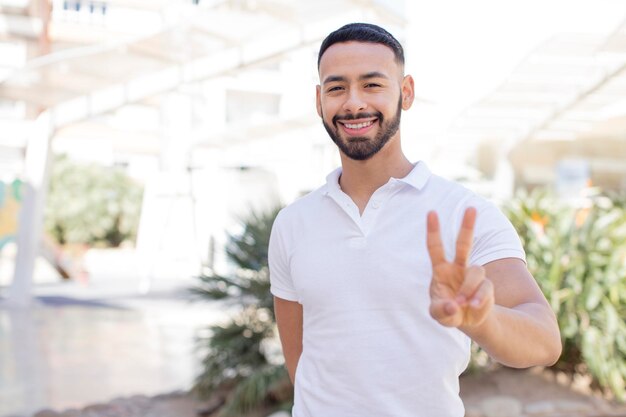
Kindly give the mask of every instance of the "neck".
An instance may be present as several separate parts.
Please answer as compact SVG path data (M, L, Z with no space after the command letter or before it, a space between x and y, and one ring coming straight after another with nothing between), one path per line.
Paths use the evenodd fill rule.
M342 165L342 173L340 179L340 185L343 191L352 198L367 201L372 194L380 187L388 182L391 177L401 178L407 175L413 168L413 164L406 158L401 149L399 137L389 140L386 146L370 159L363 161L353 160L340 153Z

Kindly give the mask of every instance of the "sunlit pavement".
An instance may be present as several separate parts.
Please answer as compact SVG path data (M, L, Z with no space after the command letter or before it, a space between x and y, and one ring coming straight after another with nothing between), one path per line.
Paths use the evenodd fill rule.
M137 280L125 280L118 277L110 280L102 279L86 283L60 282L37 285L35 294L36 306L26 309L0 307L0 416L28 416L44 407L60 410L137 394L149 395L189 389L198 370L198 353L193 342L199 330L226 317L226 311L217 303L191 302L188 288L194 284L194 279L161 280L153 281L149 292L143 296L137 291Z

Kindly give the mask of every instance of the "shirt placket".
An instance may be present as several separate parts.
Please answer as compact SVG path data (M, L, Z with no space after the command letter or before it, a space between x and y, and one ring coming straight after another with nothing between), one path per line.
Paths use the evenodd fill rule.
M340 190L333 190L328 194L335 202L351 219L358 228L363 239L366 239L371 232L379 215L388 199L393 195L400 185L398 181L392 178L389 182L374 192L369 201L362 215L360 215L358 207L349 196Z
M344 193L340 190L332 190L328 195L351 219L362 232L362 220L357 206L348 195Z
M362 225L361 229L364 233L365 237L369 235L375 226L377 219L387 202L398 189L400 185L396 179L392 178L388 183L376 190L368 202L361 218Z

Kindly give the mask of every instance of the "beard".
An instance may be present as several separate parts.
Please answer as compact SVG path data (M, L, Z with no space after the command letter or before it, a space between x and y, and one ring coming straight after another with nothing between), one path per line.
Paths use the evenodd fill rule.
M399 128L402 108L402 96L400 96L396 113L394 118L386 121L381 112L369 113L359 113L355 115L334 116L332 120L332 126L327 123L322 119L324 127L332 140L345 155L351 159L361 161L369 159L379 152L390 139L395 135ZM354 120L358 119L375 118L381 127L376 135L372 140L366 137L349 137L344 140L340 137L340 133L337 120Z

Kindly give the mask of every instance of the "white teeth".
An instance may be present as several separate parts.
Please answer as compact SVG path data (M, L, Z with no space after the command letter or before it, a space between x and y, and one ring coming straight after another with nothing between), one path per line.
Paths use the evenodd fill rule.
M367 122L356 124L352 124L344 123L344 124L347 128L354 129L360 129L369 126L373 124L373 121L369 121Z

